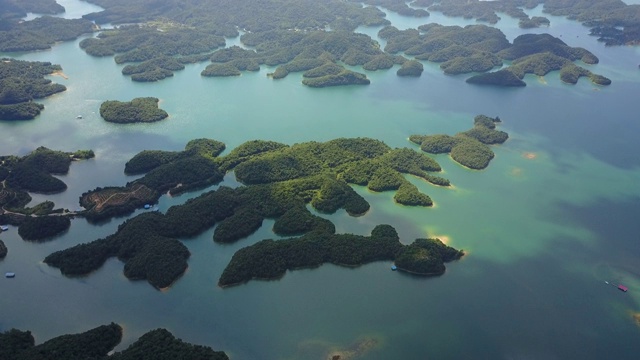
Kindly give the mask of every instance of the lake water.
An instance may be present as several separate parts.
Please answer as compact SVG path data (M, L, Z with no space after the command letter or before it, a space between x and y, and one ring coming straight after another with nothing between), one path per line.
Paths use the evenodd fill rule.
M0 235L10 252L0 264L0 272L15 271L17 278L0 280L0 332L13 327L33 332L38 343L60 334L79 332L113 321L125 326L122 349L148 330L164 326L182 339L226 351L233 359L321 359L332 349L352 347L362 339L375 338L380 345L361 357L367 359L490 358L494 359L637 358L640 330L631 315L640 311L640 156L637 95L640 91L637 47L604 47L581 24L550 16L551 27L533 30L559 36L571 46L583 46L598 55L601 63L589 68L614 80L610 87L597 87L582 78L577 85L562 84L556 72L541 78L528 75L526 88L502 89L466 85L464 76L445 76L436 64L426 63L422 77L415 79L398 78L393 70L367 73L371 86L319 89L303 87L299 73L277 81L267 78L269 67L234 78L204 78L199 75L206 63L195 64L158 83L134 83L111 58L92 58L77 47L80 40L58 44L50 51L2 55L60 64L68 78L51 77L69 89L42 101L46 110L33 121L0 124L0 154L25 154L39 146L68 151L90 148L96 152L96 159L72 164L69 174L61 177L70 187L65 193L51 196L34 195L34 203L50 198L60 207L75 209L81 193L98 186L121 185L133 178L123 175L124 163L142 149L180 150L189 139L207 137L223 141L229 150L250 139L268 139L290 144L312 140L323 141L340 137L373 137L395 147L415 147L406 139L412 134L455 133L470 128L475 114L499 115L511 139L494 149L496 157L485 171L463 169L447 156L435 156L454 186L449 190L415 179L409 179L435 200L435 208L419 209L395 205L392 192L376 193L356 188L373 206L365 216L354 218L341 211L329 216L340 232L368 234L377 223L393 224L406 244L418 237L446 236L450 245L468 251L463 260L448 264L446 275L434 278L418 278L390 271L391 262L379 262L353 269L330 265L290 272L278 281L258 281L222 290L215 283L235 250L272 236L270 220L255 234L230 246L212 243L213 229L184 242L192 254L186 274L168 291L159 292L143 281L131 282L122 275L123 264L114 258L88 277L67 278L41 262L51 252L112 234L123 218L96 226L77 218L68 233L44 244L21 241L15 227ZM98 113L101 101L154 95L171 117L160 123L123 126L103 122ZM464 26L469 21L433 15L419 21L389 13L389 17L398 28L414 27L434 19ZM498 25L511 40L524 31L505 15ZM68 0L63 4L71 14L97 10L90 3ZM196 194L160 199L161 211ZM627 294L605 284L605 280L629 286ZM230 173L223 184L238 186ZM374 37L378 29L361 29Z

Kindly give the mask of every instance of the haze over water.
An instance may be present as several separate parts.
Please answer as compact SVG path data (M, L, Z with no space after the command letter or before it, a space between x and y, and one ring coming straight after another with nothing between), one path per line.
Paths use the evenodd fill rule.
M606 47L588 35L588 29L572 21L547 15L552 26L527 32L548 32L571 45L584 47L600 57L600 63L589 68L613 80L612 86L598 87L583 78L575 85L562 84L556 71L544 77L526 76L526 88L504 89L467 85L464 76L445 76L436 64L427 63L420 79L398 78L394 69L367 73L371 86L313 89L302 86L300 73L275 81L266 77L269 67L234 78L206 78L199 76L206 63L194 64L157 83L136 83L121 74L112 57L92 58L77 47L80 40L58 44L50 51L2 55L60 64L68 78L51 77L69 89L42 101L46 108L35 121L0 123L0 154L26 154L41 145L58 150L94 149L97 158L72 164L69 175L59 177L70 186L65 193L50 196L34 195L34 204L49 198L59 207L77 209L79 195L98 186L121 185L134 178L123 175L124 162L143 149L180 150L192 138L208 137L224 142L229 150L251 139L274 140L289 144L346 137L375 137L394 147L418 148L407 140L411 134L455 133L472 127L474 115L500 116L510 137L505 144L492 148L497 155L485 171L462 169L447 156L435 156L454 188L440 188L411 177L411 181L433 198L437 206L425 210L395 205L392 192L374 193L355 187L371 204L370 212L356 219L345 214L323 215L335 222L337 231L367 234L379 223L394 225L405 244L418 237L447 236L450 245L468 253L461 261L450 263L443 277L419 278L390 271L391 262L378 262L352 269L330 265L290 272L278 281L258 281L222 290L215 283L235 251L272 235L270 221L250 237L228 246L212 243L213 229L184 242L192 254L186 274L167 292L159 292L143 281L131 282L122 275L123 264L114 258L88 277L67 278L41 262L49 253L111 234L124 219L120 217L98 227L76 218L67 234L43 244L21 241L15 228L0 235L10 252L0 264L0 272L15 271L16 279L0 281L0 332L13 328L33 331L37 344L60 334L79 332L114 321L125 327L122 349L147 331L163 326L184 340L226 351L233 359L321 359L330 349L348 347L362 338L376 338L381 345L366 354L365 359L528 358L635 359L640 350L639 329L631 315L640 311L640 200L639 124L636 104L639 91L638 47ZM104 100L127 100L142 96L155 96L171 117L160 123L123 126L104 122L97 111ZM428 19L410 19L389 12L388 18L399 28L415 27L435 19L462 26L473 22L434 14ZM497 25L511 40L523 32L514 20L505 16ZM85 2L67 0L63 4L71 14L97 10ZM198 194L160 199L160 211ZM629 293L621 293L603 281L627 284ZM222 185L237 186L231 173ZM361 30L376 39L377 28Z

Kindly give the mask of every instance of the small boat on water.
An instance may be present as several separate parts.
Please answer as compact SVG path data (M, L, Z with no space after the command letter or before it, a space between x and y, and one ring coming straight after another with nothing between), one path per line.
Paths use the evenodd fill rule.
M392 271L396 271L397 270L397 266L393 265L392 264L391 269Z
M608 282L610 281L605 281L606 284L615 287L621 291L626 292L628 291L628 287L625 286L621 284L616 285L612 283Z
M5 277L8 278L13 278L15 277L15 273L11 272L7 272L6 274L5 272Z
M83 116L81 115L77 115L76 119L83 119Z
M3 231L8 231L9 229L9 227L5 225L1 225L3 226L0 226L0 230Z

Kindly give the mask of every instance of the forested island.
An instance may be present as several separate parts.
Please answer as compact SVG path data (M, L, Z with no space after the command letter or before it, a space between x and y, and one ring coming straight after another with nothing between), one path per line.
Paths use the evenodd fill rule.
M444 135L411 135L410 140L419 145L423 151L434 154L449 153L453 160L466 167L478 170L486 168L491 160L495 155L488 145L504 143L508 138L508 134L502 131L495 130L496 124L502 121L498 117L493 118L483 115L479 115L474 118L474 126L472 129L459 133L454 136Z
M532 73L540 76L545 75L551 71L560 70L561 79L565 82L575 84L580 76L585 76L598 85L607 85L612 82L605 77L593 73L573 62L579 60L587 64L598 64L598 58L586 49L570 47L560 39L547 34L527 34L519 36L511 44L499 29L483 25L469 25L464 27L427 24L415 29L400 30L392 26L387 26L379 31L379 36L387 41L385 51L392 53L402 52L417 59L440 63L441 69L448 74L462 74L474 72L485 72L503 65L504 61L510 61L512 65L495 72L476 75L468 79L467 83L507 86L523 86L527 84L522 80L527 73Z
M76 40L82 34L90 33L97 30L91 21L84 19L66 19L48 16L42 16L29 21L22 21L18 18L12 18L0 25L0 51L7 52L26 51L43 50L50 49L55 42ZM2 16L11 16L11 13L3 13ZM28 1L19 1L20 5Z
M22 157L12 156L0 156L0 223L6 223L19 226L18 233L24 240L44 240L60 234L68 229L70 225L70 221L63 209L54 209L54 202L46 201L29 208L25 206L32 200L28 192L41 193L58 193L66 190L67 185L51 174L67 174L73 160L89 159L95 157L92 150L80 150L73 153L56 151L41 147Z
M100 116L106 121L116 123L143 123L160 121L168 117L168 113L158 107L159 98L145 97L143 98L134 98L133 100L126 102L111 100L103 102L100 107Z
M395 229L388 225L377 225L369 237L350 234L337 234L327 229L312 231L299 238L284 240L265 240L239 250L233 257L221 276L218 284L223 287L239 284L254 279L272 279L282 277L287 270L320 266L325 263L331 263L343 266L358 266L374 261L395 260L398 269L418 275L439 275L445 272L444 262L460 259L465 253L447 246L437 239L419 239L410 245L402 245Z
M33 101L35 99L41 99L66 90L64 85L54 83L49 79L43 77L63 70L59 65L54 65L48 62L36 62L17 60L9 58L2 58L0 61L0 120L27 120L35 118L44 108L44 106Z
M87 38L80 42L80 47L93 56L114 56L117 64L136 62L121 69L124 75L130 75L133 81L147 82L157 81L173 75L173 72L184 69L184 64L208 60L211 51L225 45L224 37L215 31L200 27L194 28L171 22L166 21L135 25L122 26L112 30L106 30L102 32L95 38Z
M109 258L115 256L125 262L125 275L131 279L146 279L157 288L169 287L186 269L189 252L177 239L195 236L217 224L213 237L216 242L234 242L255 232L266 218L276 218L273 231L281 236L297 236L310 233L334 234L335 228L332 223L311 213L307 208L307 203L322 213L332 213L342 208L355 217L369 210L369 204L347 184L355 184L368 187L372 191L396 190L395 201L403 205L432 206L432 200L406 179L403 174L410 174L440 186L449 186L448 180L429 174L441 170L439 164L429 157L411 149L393 149L377 139L357 138L333 140L325 143L311 142L291 146L269 141L249 141L235 148L227 156L219 156L225 145L214 140L200 139L189 142L183 152L144 151L133 157L125 166L125 173L146 175L122 188L100 188L81 195L81 205L88 209L83 215L90 219L98 220L129 212L167 191L179 193L219 182L225 173L233 170L237 179L245 185L235 189L224 187L203 194L180 205L171 207L165 214L154 212L143 213L122 224L116 233L105 238L53 253L45 259L45 263L59 268L65 275L83 275L97 269ZM148 193L148 198L137 198L137 193Z
M147 332L132 344L122 351L111 354L114 348L122 341L123 329L119 324L111 323L77 334L62 335L49 340L39 345L35 345L35 340L30 331L24 331L13 329L0 333L0 359L9 360L53 359L78 360L94 359L105 360L171 360L175 359L196 360L228 360L228 356L223 351L215 351L207 346L193 345L176 338L166 329L158 329Z

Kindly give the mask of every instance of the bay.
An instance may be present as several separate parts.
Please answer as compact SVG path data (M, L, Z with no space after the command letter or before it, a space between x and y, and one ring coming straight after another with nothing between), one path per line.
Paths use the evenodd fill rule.
M278 281L256 281L223 290L216 286L217 279L235 251L262 239L275 237L269 220L255 234L230 246L212 243L213 229L184 242L192 253L187 273L167 292L158 292L145 282L131 282L122 275L122 263L114 258L88 277L67 278L41 262L48 253L112 234L122 218L96 226L76 218L67 234L43 244L21 241L15 227L0 235L10 250L6 259L0 262L0 272L15 271L17 278L0 280L0 332L13 327L32 330L38 343L60 334L78 332L112 321L125 325L125 339L118 349L122 349L151 328L165 327L184 340L227 351L233 359L321 359L332 349L347 348L364 338L375 338L379 346L362 356L367 359L484 358L634 358L640 348L632 313L640 311L639 185L640 169L637 138L640 133L634 99L638 92L637 47L606 47L587 35L587 28L566 19L550 16L551 27L532 30L560 36L571 46L583 46L598 55L600 63L589 68L614 80L610 87L597 87L582 78L576 85L563 84L555 72L541 78L528 76L526 89L501 89L466 85L464 76L445 76L436 64L427 63L420 79L398 78L393 70L367 73L371 86L330 89L305 88L298 73L277 81L267 78L273 67L227 79L200 77L204 64L195 64L156 84L134 83L111 58L92 58L78 48L79 41L59 43L50 51L1 55L60 64L68 78L51 77L69 89L42 101L46 110L32 122L0 123L0 154L25 154L39 146L68 151L92 148L97 159L72 164L70 174L59 177L69 185L69 191L51 196L34 195L34 203L49 198L61 207L77 208L79 195L97 186L120 185L134 178L123 175L124 163L142 149L180 150L192 138L207 137L223 141L229 150L251 139L269 139L289 144L345 137L373 137L395 147L416 147L407 140L411 134L454 133L470 128L476 113L502 117L500 128L511 135L505 144L495 147L496 157L485 171L463 169L447 156L435 156L454 186L450 189L433 186L415 178L409 179L435 200L435 208L419 209L395 205L392 193L374 193L355 187L373 206L368 214L353 218L342 212L324 216L335 222L338 232L367 234L380 222L395 226L405 244L418 237L438 236L469 253L460 261L448 264L445 275L435 278L418 278L390 271L391 262L379 262L352 269L330 265L289 272ZM157 96L171 117L161 123L124 126L103 122L97 111L104 100L126 100L141 96ZM505 15L498 25L511 40L523 32ZM417 20L388 13L394 25L403 28L418 26ZM161 211L196 194L160 199ZM631 290L625 294L605 284L604 280L626 284ZM70 13L87 3L69 0L64 5ZM223 184L238 185L230 173ZM359 29L375 37L376 29ZM448 24L466 24L455 17Z

